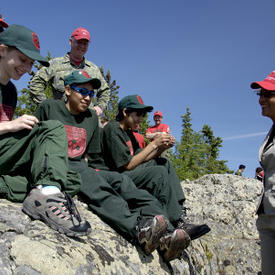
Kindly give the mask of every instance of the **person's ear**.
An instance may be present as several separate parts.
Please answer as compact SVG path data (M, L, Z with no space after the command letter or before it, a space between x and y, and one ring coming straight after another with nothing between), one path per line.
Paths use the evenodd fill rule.
M72 46L72 38L70 38L69 41L69 45Z
M122 111L123 115L123 117L126 117L127 115L126 110L128 109L124 108Z
M69 85L68 85L66 86L65 87L65 93L67 97L71 97L70 96L72 92L71 89Z
M3 44L0 44L0 56L2 57L6 50L7 50L7 46Z

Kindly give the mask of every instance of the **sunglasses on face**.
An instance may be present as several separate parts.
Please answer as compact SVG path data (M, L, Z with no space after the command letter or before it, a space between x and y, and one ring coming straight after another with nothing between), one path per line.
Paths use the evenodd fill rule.
M70 88L71 88L82 95L85 96L90 95L88 96L93 97L95 92L93 91L95 90L89 90L85 88L82 88L74 86L70 86Z
M270 98L274 96L275 96L275 91L269 91L261 89L261 90L257 92L257 95L261 97Z
M143 116L143 118L146 114L146 112L145 111L141 111L137 110L136 112L137 116Z

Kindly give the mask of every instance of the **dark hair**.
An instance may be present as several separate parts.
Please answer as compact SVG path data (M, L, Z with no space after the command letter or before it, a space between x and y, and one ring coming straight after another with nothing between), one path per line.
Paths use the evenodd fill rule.
M143 109L126 109L125 112L127 114L134 112L140 112L144 113L144 115L148 112ZM124 117L123 110L119 109L118 114L116 116L116 120L119 121L123 120Z
M245 169L247 167L245 165L241 164L240 166L239 164L239 169Z
M263 171L262 167L257 167L256 169L256 173L258 173L262 171Z

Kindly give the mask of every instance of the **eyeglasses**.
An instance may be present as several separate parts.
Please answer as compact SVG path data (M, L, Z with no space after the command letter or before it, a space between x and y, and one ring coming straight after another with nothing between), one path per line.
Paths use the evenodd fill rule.
M70 86L72 89L84 96L90 95L88 96L93 97L95 93L94 90L89 90L85 88L82 88L74 86Z
M274 96L275 96L275 91L271 91L263 90L262 89L256 93L257 95L261 97L270 98Z

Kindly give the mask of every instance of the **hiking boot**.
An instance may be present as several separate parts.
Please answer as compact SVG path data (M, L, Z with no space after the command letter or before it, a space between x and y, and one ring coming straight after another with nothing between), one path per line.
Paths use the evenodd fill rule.
M162 256L164 261L168 262L175 259L180 257L184 249L186 249L189 245L191 241L190 237L189 236L184 230L180 229L175 229L173 233L168 233L160 239L160 242L159 251Z
M91 228L90 224L86 221L82 221L78 211L72 199L68 194L59 192L59 193L51 195L46 195L42 194L41 190L37 188L34 188L25 199L23 203L23 212L25 213L34 219L42 220L44 222L53 229L58 231L68 236L73 237L87 235L91 232Z
M181 217L178 222L177 227L178 229L182 229L190 236L191 240L194 240L204 235L210 231L211 230L207 224L196 225L196 224L189 223L186 219Z
M178 221L176 225L176 228L183 229L190 236L191 240L194 240L204 235L209 232L211 230L207 224L204 224L198 225L190 223L187 217L187 208L183 206L182 209L182 214Z
M148 255L154 251L159 245L159 241L166 231L168 226L168 223L166 219L162 215L158 215L153 218L142 218L138 220L136 228L137 232L137 238L139 243L144 250L147 255Z

